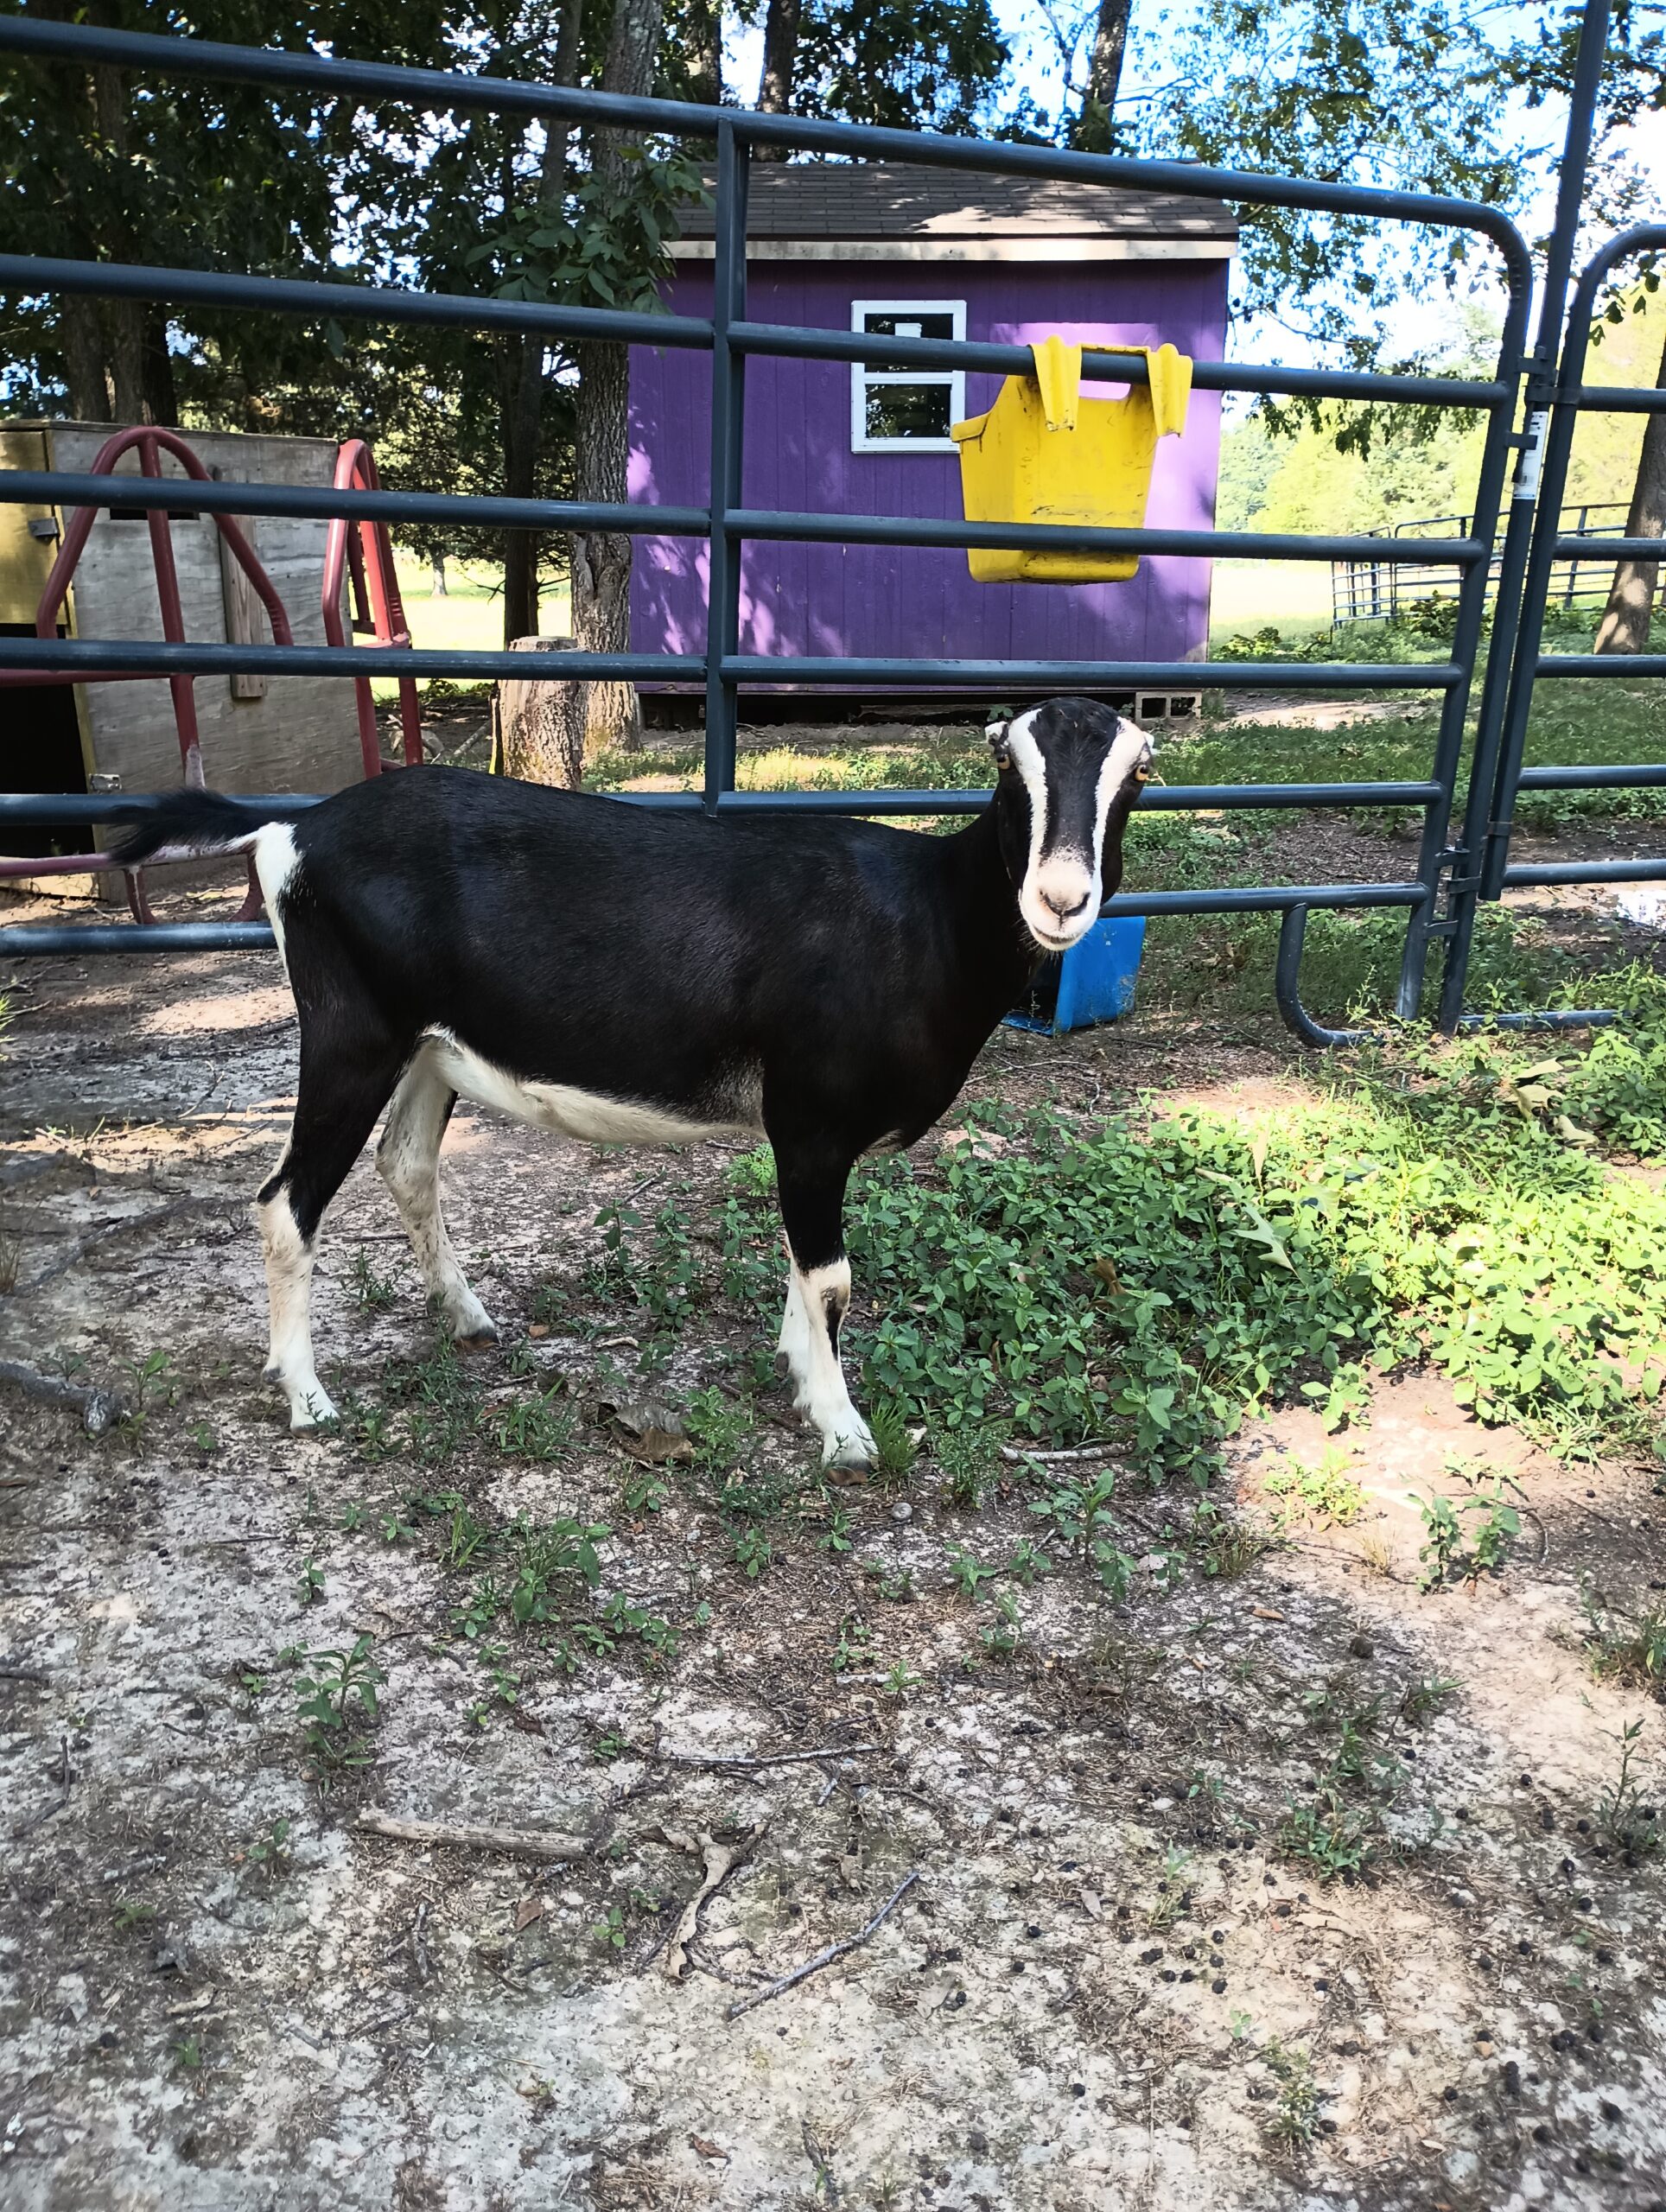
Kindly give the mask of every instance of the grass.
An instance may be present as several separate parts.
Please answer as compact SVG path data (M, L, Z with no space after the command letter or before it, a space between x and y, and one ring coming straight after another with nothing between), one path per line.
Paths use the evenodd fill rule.
M1514 1080L1526 1057L1481 1033L1443 1051L1414 1043L1334 1072L1332 1094L1259 1135L1204 1115L1164 1119L1148 1129L976 1109L971 1117L1009 1141L1002 1153L968 1145L932 1163L866 1162L854 1184L849 1243L877 1313L860 1347L868 1392L932 1425L937 1450L961 1428L1062 1446L1108 1438L1110 1455L1145 1471L1210 1473L1222 1439L1268 1400L1309 1389L1352 1402L1361 1367L1431 1363L1483 1422L1514 1421L1569 1457L1649 1446L1666 1357L1666 1196L1605 1173L1603 1149L1666 1152L1666 984L1637 982L1634 1030L1606 1032L1542 1084ZM1111 1484L1086 1478L1050 1484L1045 1512L1117 1574ZM734 1278L747 1252L761 1274L773 1240L766 1188L747 1162L729 1205ZM1501 1496L1466 1501L1460 1517L1464 1571L1495 1571L1507 1554L1513 1510ZM1353 1499L1321 1465L1302 1501L1336 1518ZM976 1475L945 1467L963 1502L976 1496ZM1115 1252L1114 1283L1095 1264Z

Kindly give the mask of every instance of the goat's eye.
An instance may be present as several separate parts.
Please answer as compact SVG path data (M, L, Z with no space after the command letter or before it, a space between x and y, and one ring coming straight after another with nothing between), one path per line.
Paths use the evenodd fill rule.
M1149 781L1152 772L1152 767L1150 762L1142 762L1135 768L1135 779L1143 784Z
M1002 752L995 754L995 765L998 772L1005 772L1011 767L1011 758L1008 753Z

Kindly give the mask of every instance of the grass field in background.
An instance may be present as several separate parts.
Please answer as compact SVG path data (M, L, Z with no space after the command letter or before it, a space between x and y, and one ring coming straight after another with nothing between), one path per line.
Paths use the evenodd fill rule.
M1244 560L1216 561L1211 581L1210 641L1211 656L1235 635L1251 634L1271 626L1292 639L1306 639L1330 628L1332 615L1332 580L1329 563L1275 563Z
M396 564L400 591L414 647L419 650L497 651L502 647L501 570L493 563L448 562L446 596L434 595L430 565L397 553ZM565 634L569 626L567 588L564 584L544 593L540 605L540 627L542 634ZM387 702L397 696L397 683L378 678L372 688L378 701Z

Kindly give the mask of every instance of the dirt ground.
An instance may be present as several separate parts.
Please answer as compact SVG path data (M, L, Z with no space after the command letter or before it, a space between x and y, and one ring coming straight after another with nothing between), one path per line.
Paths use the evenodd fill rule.
M471 1440L436 1473L344 1438L291 1439L262 1379L264 1300L247 1202L280 1146L294 1090L295 1026L271 955L29 963L3 1065L0 1357L125 1393L130 1418L94 1437L75 1411L0 1389L0 1745L7 1839L0 1933L0 2204L9 2212L544 2212L544 2207L857 2207L1483 2212L1666 2206L1666 1958L1661 1860L1626 1865L1596 1815L1631 1721L1658 1777L1659 1707L1593 1680L1579 1651L1580 1575L1629 1592L1666 1588L1666 1504L1641 1466L1561 1467L1509 1431L1479 1432L1429 1377L1386 1382L1346 1450L1367 1506L1351 1528L1307 1527L1211 1579L1167 1564L1192 1503L1147 1495L1127 1506L1136 1586L1119 1605L1074 1563L1014 1591L1022 1642L1002 1659L953 1578L951 1548L1002 1559L1035 1529L1016 1482L959 1510L926 1458L902 1484L848 1487L781 1529L768 1569L750 1579L675 1461L655 1497L599 1405L638 1344L569 1327L601 1247L596 1210L677 1194L703 1237L730 1154L596 1153L460 1108L442 1166L452 1235L503 1335L468 1374L506 1409L563 1377L578 1418L564 1454L529 1462ZM458 1593L411 1498L439 1488L486 1517L604 1521L598 1591L671 1624L674 1655L626 1633L571 1662L531 1636L510 1654L513 1702L456 1621ZM1322 1076L1256 1020L1232 1030L1139 1020L1069 1041L998 1032L968 1095L1276 1116ZM414 1271L367 1157L326 1223L315 1310L321 1374L365 1403L433 1345ZM1324 1714L1377 1700L1383 1750L1403 1768L1389 1850L1362 1880L1327 1882L1279 1845L1280 1822L1314 1787ZM1437 1484L1453 1456L1484 1460L1522 1485L1525 1535L1498 1580L1420 1595L1413 1492ZM298 1658L370 1635L385 1677L364 1765L312 1779L297 1706ZM732 1376L762 1338L750 1319L714 1299L652 1389L671 1404ZM1315 1415L1295 1410L1250 1426L1232 1450L1243 1513L1267 1522L1270 1470L1323 1457ZM571 1847L558 1860L372 1834L362 1815L530 1832ZM810 1472L805 1435L776 1396L766 1452Z

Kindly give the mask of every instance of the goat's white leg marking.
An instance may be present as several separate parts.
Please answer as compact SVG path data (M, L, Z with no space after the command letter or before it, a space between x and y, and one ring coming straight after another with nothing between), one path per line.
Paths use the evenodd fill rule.
M804 1326L804 1372L795 1372L796 1405L813 1423L822 1436L823 1464L866 1468L876 1464L877 1451L871 1432L850 1400L843 1371L838 1338L850 1296L851 1279L849 1260L842 1260L804 1273L793 1265L788 1308L796 1293Z
M777 1346L777 1360L785 1364L777 1370L790 1376L797 1393L801 1395L809 1389L809 1368L810 1321L804 1307L799 1273L793 1262L789 1247L787 1250L788 1276L783 1318Z
M460 1340L497 1338L496 1327L462 1273L445 1227L439 1204L438 1158L446 1123L450 1086L441 1075L430 1048L419 1051L396 1090L376 1153L376 1164L392 1196L429 1294L437 1303L451 1335Z
M257 1204L256 1215L263 1248L269 1296L270 1337L266 1376L277 1380L289 1401L291 1430L305 1430L336 1418L336 1409L315 1374L310 1323L310 1290L315 1250L303 1240L291 1209L287 1188L280 1187L270 1200Z

